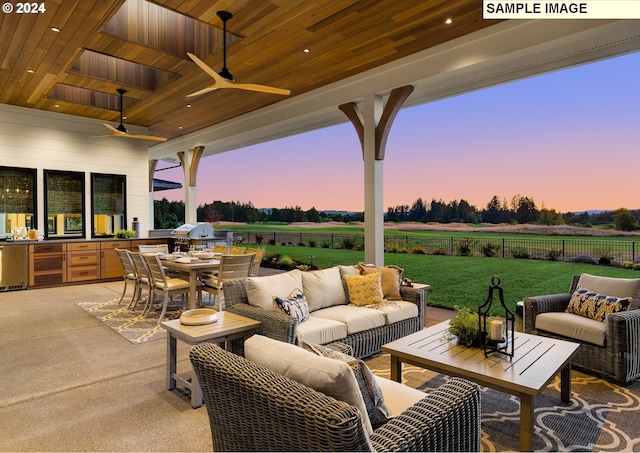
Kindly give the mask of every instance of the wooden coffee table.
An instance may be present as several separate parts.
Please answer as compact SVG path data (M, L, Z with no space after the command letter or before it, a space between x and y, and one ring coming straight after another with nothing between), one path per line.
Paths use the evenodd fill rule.
M191 404L193 408L200 407L203 403L202 391L194 371L191 380L177 374L177 339L191 346L205 342L219 343L242 338L247 338L253 334L261 324L261 322L229 312L223 311L217 313L217 321L210 324L191 326L181 324L179 319L162 322L162 326L167 330L167 388L171 390L175 389L177 380L183 383L191 392Z
M576 354L579 344L523 333L515 332L515 356L511 358L505 354L495 353L485 358L484 352L478 347L468 347L458 343L457 339L445 340L444 335L449 326L448 320L382 346L382 351L391 355L391 379L401 382L402 363L406 363L451 376L463 377L479 384L520 398L520 451L531 451L534 421L534 400L559 372L561 377L561 399L565 402L569 401L571 381L570 377L572 357Z

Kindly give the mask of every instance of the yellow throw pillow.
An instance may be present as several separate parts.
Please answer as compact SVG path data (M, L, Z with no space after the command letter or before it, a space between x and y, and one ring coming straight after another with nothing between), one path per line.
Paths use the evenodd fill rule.
M366 275L345 275L343 278L347 286L349 297L349 302L358 306L363 306L382 303L384 301L381 283L381 272L376 272Z
M603 295L579 286L572 295L568 306L565 312L572 313L599 321L605 321L608 314L615 313L626 310L632 299L631 297L625 298L621 298Z
M378 271L381 272L381 283L384 299L389 300L402 300L400 293L400 285L401 287L403 269L394 265L390 265L383 267L377 267L372 264L366 264L361 262L357 265L359 274L363 275L367 275Z

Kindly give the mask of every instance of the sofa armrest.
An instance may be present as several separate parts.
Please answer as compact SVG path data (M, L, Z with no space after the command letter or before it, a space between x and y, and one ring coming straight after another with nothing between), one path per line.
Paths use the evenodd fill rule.
M273 311L269 312L257 307L247 304L242 303L235 304L227 308L227 311L259 321L263 324L257 330L258 334L281 341L289 343L295 343L295 336L297 323L296 319L285 314L279 311Z
M481 405L480 389L478 385L467 380L459 378L451 378L448 382L430 393L423 399L406 410L401 414L375 430L370 439L375 451L480 451L481 432L480 427Z
M538 314L550 312L561 312L565 311L571 298L571 294L567 293L562 293L560 294L546 295L531 297L526 297L524 300L524 333L535 333L535 321Z
M411 302L417 305L419 313L420 322L419 326L424 326L425 318L426 297L425 295L426 289L417 289L413 287L400 286L400 295L404 301Z

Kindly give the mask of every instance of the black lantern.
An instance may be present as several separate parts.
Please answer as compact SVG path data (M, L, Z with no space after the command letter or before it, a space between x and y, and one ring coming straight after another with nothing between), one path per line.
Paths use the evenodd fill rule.
M485 357L494 352L499 352L514 358L514 338L515 314L506 306L503 296L503 289L500 285L500 278L497 276L492 276L487 301L481 305L478 312L480 345L484 352ZM498 292L501 306L498 311L504 311L504 317L491 315L491 308L493 301L493 294L496 289Z

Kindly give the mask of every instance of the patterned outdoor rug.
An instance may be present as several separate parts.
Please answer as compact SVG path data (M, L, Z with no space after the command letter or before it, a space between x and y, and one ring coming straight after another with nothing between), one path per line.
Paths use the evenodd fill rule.
M159 312L153 312L146 318L142 316L141 312L144 305L144 300L139 303L135 311L126 309L130 299L126 297L121 304L118 304L119 297L111 300L96 302L83 302L76 304L81 308L100 320L106 325L131 342L137 344L166 338L166 330L161 326L157 324ZM181 310L172 310L170 305L165 319L174 319L180 316Z
M640 379L625 388L572 369L571 402L563 403L560 398L560 380L557 376L543 393L535 398L535 420L533 446L534 451L640 451ZM481 450L486 452L497 451L514 451L519 449L519 398L482 387L482 441ZM403 383L427 392L441 385L449 378L414 366L403 364ZM385 353L366 362L375 374L388 378L390 374L390 358Z

